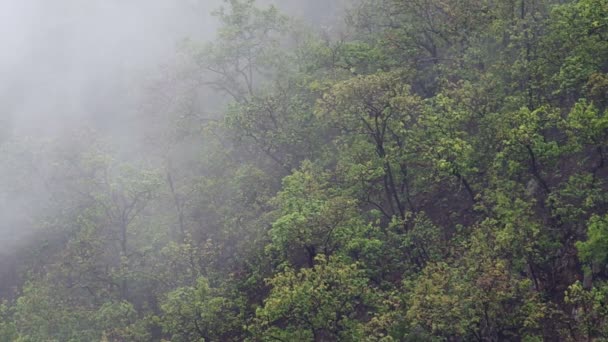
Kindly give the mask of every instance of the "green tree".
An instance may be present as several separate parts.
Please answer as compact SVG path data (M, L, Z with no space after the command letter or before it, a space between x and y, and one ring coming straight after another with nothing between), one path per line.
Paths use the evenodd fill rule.
M333 340L356 341L364 338L365 311L374 306L374 296L366 278L356 264L346 263L335 257L327 258L321 254L316 257L314 267L298 271L288 268L267 281L272 288L262 307L258 309L251 329L255 337L264 340L285 340L318 341Z
M178 288L168 293L161 303L162 316L158 319L163 331L169 335L172 341L193 341L240 340L243 334L238 332L242 326L240 307L239 302L223 296L221 290L210 287L208 281L201 277L196 281L196 285Z

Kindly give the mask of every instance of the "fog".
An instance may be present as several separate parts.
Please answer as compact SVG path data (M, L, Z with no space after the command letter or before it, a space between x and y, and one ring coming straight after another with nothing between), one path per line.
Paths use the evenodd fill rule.
M213 36L217 23L210 14L222 1L124 0L0 0L0 124L0 149L3 153L0 186L0 279L4 277L4 285L8 286L15 275L11 260L31 251L23 250L33 235L43 232L45 223L39 220L45 214L54 214L54 192L61 192L63 184L56 184L51 171L54 161L52 157L34 153L46 150L45 145L60 141L69 141L66 137L81 131L102 135L115 142L114 149L128 149L143 127L132 119L137 115L142 116L141 103L144 86L158 75L161 66L172 63L179 42L186 38L204 41ZM37 240L52 238L48 232Z
M10 261L22 253L34 253L37 247L27 247L27 241L36 241L32 246L40 245L40 240L52 239L54 232L45 230L44 217L61 216L57 211L66 209L57 207L57 194L66 191L64 181L71 176L53 174L57 161L49 152L59 144L63 150L78 150L86 138L99 137L110 143L112 155L148 154L159 147L143 137L159 140L153 118L168 117L175 108L158 101L159 96L149 89L160 85L163 96L173 103L180 89L166 89L174 86L169 80L180 62L180 47L185 40L204 42L214 38L219 21L211 13L223 4L221 0L0 0L0 149L3 153L0 164L0 278L8 279L14 276ZM332 22L341 2L308 2L291 0L287 1L259 1L260 5L274 4L291 15L320 27ZM208 93L202 100L204 109L217 103L217 94ZM78 198L66 193L64 200L68 199L78 206Z
M200 41L206 40L213 36L217 23L211 12L221 6L222 0L90 0L1 0L0 5L0 46L3 52L0 56L0 110L5 134L35 135L56 134L75 124L90 124L98 128L113 128L124 112L135 106L133 94L154 69L170 61L180 40L187 38ZM317 22L331 20L337 3L326 2L313 6L303 1L278 1L277 6L297 16L303 16ZM261 1L262 5L274 1Z
M160 66L170 62L179 42L185 38L205 40L213 35L216 22L210 13L221 1L117 0L83 1L79 0L1 0L0 5L0 76L0 103L1 141L29 141L40 145L63 137L78 129L87 129L118 139L131 135L136 136L137 125L126 125L127 121L140 109L140 93L148 79L155 77ZM33 215L48 196L40 187L48 174L17 174L32 156L21 155L16 152L11 161L4 160L4 188L0 190L3 205L0 209L0 249L7 250L31 229ZM44 161L38 160L37 170L45 169Z
M411 0L0 0L0 341L162 341L519 340L608 340L608 231L608 181L608 0Z
M96 1L62 0L53 1L39 0L3 0L0 4L0 42L3 52L0 58L0 73L2 77L0 110L4 120L16 134L45 134L61 132L67 127L83 122L104 128L111 127L131 105L130 90L141 81L142 74L162 63L166 62L175 50L176 42L186 37L205 39L213 33L214 23L210 13L219 3L212 1L131 0L127 1L112 0Z

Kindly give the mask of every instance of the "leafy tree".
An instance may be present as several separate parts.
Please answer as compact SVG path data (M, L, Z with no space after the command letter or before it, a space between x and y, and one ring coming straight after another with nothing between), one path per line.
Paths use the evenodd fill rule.
M365 223L357 214L355 199L340 194L339 190L331 188L328 183L329 174L323 172L310 163L304 163L300 170L285 178L283 189L277 196L275 200L279 207L279 216L270 229L272 244L268 247L278 251L282 254L296 266L306 265L310 267L314 266L316 256L320 254L327 256L338 253L352 239L363 236L369 227Z
M585 289L579 281L569 286L565 294L565 302L573 306L574 314L575 331L573 333L584 338L592 340L595 339L604 339L608 335L608 331L606 331L605 324L608 313L605 302L607 293L606 284L601 284L590 289Z
M288 268L268 281L272 289L263 306L257 310L252 330L255 336L263 340L310 340L314 341L337 340L355 341L364 338L364 317L366 309L373 306L374 297L366 279L356 265L345 263L334 257L328 258L320 253L316 258L314 267L298 271Z
M17 332L16 327L13 320L12 308L8 305L3 302L0 306L0 337L4 340L11 341L17 339Z
M608 243L608 217L606 216L601 217L593 214L588 223L587 240L585 241L580 241L576 244L579 254L579 258L584 262L597 265L599 267L604 268L608 262L608 253L605 245Z
M237 332L241 328L239 303L221 295L221 291L210 287L208 281L203 277L197 279L196 286L181 287L169 292L161 304L162 315L158 320L164 332L171 336L172 341L203 341L226 340L238 340L241 335Z

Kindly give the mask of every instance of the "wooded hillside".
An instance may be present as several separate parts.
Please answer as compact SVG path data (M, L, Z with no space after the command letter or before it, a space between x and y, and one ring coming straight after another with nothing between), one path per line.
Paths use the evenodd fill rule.
M608 336L608 0L368 0L345 2L341 23L314 28L250 0L229 0L217 14L222 26L213 42L185 41L179 46L178 61L151 83L137 117L146 127L119 153L116 145L124 142L86 129L54 141L7 139L0 148L3 202L19 201L24 188L37 191L29 224L39 228L0 263L0 341L602 341Z

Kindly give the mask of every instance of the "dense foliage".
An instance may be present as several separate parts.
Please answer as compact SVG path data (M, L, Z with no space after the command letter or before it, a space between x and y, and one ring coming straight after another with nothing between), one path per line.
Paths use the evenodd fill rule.
M6 141L2 149L3 167L19 169L23 179L46 175L40 191L50 198L33 219L42 228L15 263L18 274L0 305L0 340L5 341L476 341L608 340L608 0L364 0L350 3L341 27L319 32L251 0L230 0L217 14L222 24L214 43L183 42L179 62L167 80L158 80L146 110L147 138L126 157L113 152L110 143L88 131L58 142ZM209 114L205 102L214 97L226 99L221 114ZM10 179L6 187L18 192L22 179Z

